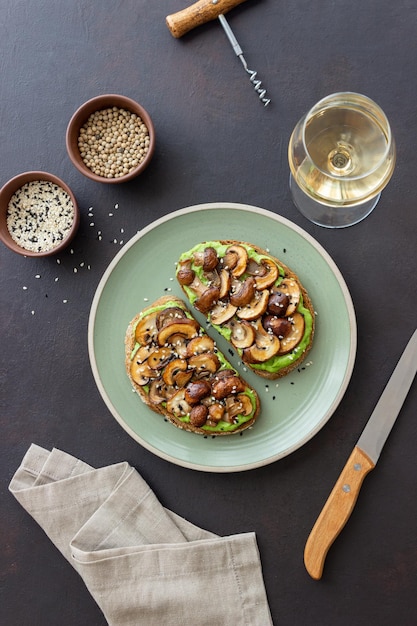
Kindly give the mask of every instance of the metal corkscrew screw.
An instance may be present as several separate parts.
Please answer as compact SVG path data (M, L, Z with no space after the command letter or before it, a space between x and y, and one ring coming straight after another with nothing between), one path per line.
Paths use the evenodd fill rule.
M245 70L250 75L250 80L262 103L266 106L270 103L270 99L266 95L266 90L262 87L262 83L257 77L257 72L248 68L243 52L236 39L224 15L223 14L247 0L199 0L192 5L174 14L167 16L166 21L168 28L173 36L178 38L197 26L199 26L211 20L218 18L236 54L241 61Z
M243 55L243 52L236 39L224 15L220 14L218 18L231 44L236 55L241 61L245 70L250 76L250 80L264 105L265 107L270 103L270 99L266 97L266 89L262 88L262 82L258 79L257 81L257 72L248 68L247 63Z

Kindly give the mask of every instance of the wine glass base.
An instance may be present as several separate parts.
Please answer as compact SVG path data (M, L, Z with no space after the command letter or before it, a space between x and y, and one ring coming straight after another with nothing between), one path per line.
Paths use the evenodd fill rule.
M354 206L346 206L328 205L317 202L305 194L296 183L291 173L289 184L294 204L303 216L312 222L320 226L328 228L344 228L358 223L367 217L372 212L379 200L381 194L361 204Z

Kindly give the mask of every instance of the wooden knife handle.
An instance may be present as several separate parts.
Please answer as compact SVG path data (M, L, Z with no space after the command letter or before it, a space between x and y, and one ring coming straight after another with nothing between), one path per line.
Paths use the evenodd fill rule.
M179 38L186 33L198 26L215 19L221 14L225 13L247 0L200 0L184 9L176 13L166 17L166 23L171 33L175 38Z
M370 459L357 445L352 452L325 504L309 536L305 547L304 556L305 567L312 578L317 579L321 578L324 566L324 562L329 549L347 522L352 512L365 476L376 466Z

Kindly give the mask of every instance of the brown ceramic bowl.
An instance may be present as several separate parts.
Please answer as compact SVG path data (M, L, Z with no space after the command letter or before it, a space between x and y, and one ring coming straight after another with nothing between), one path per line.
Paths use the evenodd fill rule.
M47 172L39 171L29 171L18 175L7 182L0 190L0 238L7 247L13 251L24 256L33 257L43 257L53 255L63 250L71 241L75 235L79 226L80 216L78 205L73 193L66 183L56 176ZM45 248L40 251L36 251L26 248L18 244L12 237L7 222L8 211L9 203L14 194L26 184L37 181L49 183L57 186L68 194L74 209L71 225L64 229L64 235L62 239L58 239L56 245L51 243L51 247ZM43 211L45 204L41 199L39 203L39 212ZM61 226L55 219L55 228L63 230ZM27 215L27 212L21 205L18 210ZM54 232L51 227L49 232ZM32 234L36 234L35 229ZM52 208L55 210L56 205Z
M152 120L147 111L139 104L133 100L122 95L112 94L101 95L89 100L80 107L73 115L68 125L66 135L66 145L68 154L75 167L83 174L87 177L97 182L115 184L125 182L134 178L144 171L152 159L155 147L155 132ZM93 113L112 107L116 107L120 109L124 109L139 116L147 127L150 141L148 151L144 159L132 170L121 176L109 178L95 173L85 164L79 150L78 141L81 129Z

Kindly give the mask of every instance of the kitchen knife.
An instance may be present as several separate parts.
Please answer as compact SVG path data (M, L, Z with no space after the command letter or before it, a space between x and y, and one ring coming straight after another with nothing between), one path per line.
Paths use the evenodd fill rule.
M403 404L416 374L417 368L417 330L415 330L364 429L338 479L325 504L309 536L305 547L304 556L305 567L312 578L317 579L321 578L324 566L324 562L329 549L347 522L352 512L365 476L375 467L385 442L389 435Z

